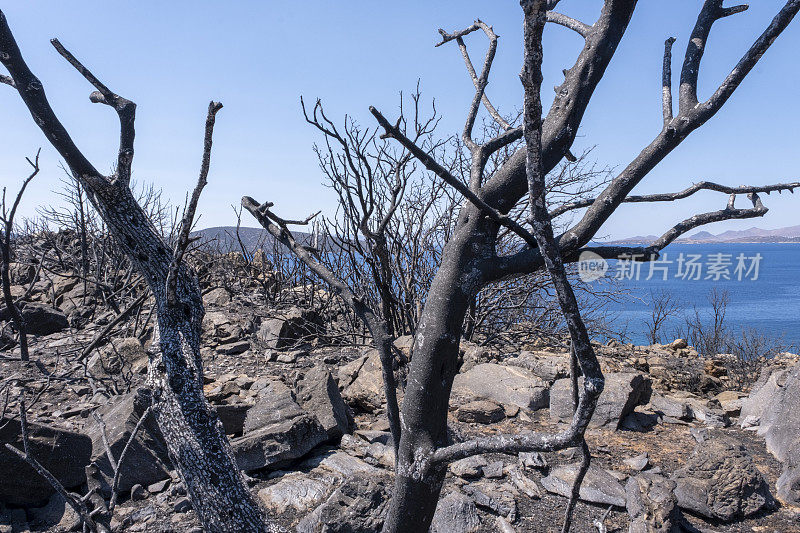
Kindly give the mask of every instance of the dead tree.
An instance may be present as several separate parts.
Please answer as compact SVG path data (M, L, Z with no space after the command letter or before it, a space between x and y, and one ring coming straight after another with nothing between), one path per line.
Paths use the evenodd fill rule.
M30 182L39 172L39 151L33 161L26 159L33 169L30 175L24 180L10 209L7 209L6 200L6 188L4 187L2 193L2 200L0 200L0 222L3 226L1 231L0 240L0 283L2 287L4 301L7 309L18 332L20 351L20 357L22 361L29 361L29 355L25 322L15 302L11 292L10 266L11 260L11 243L15 214L27 186Z
M722 0L704 1L686 49L680 81L677 115L673 112L671 71L673 38L666 40L662 72L663 86L663 128L638 156L608 183L596 198L573 202L547 212L543 179L564 158L573 158L570 150L589 102L629 25L636 0L605 0L599 18L591 25L552 11L558 0L522 1L525 14L525 65L522 78L526 90L524 128L508 125L485 94L498 39L491 27L480 21L465 29L452 33L441 31L442 43L457 41L476 90L461 137L473 156L466 180L454 175L430 153L413 142L399 124L370 108L387 138L394 139L430 171L465 197L455 228L442 253L441 265L432 282L416 332L400 419L402 423L393 497L383 531L426 531L432 520L448 462L478 454L493 452L551 451L577 445L585 449L583 435L603 386L603 378L570 287L564 275L564 263L575 262L583 251L590 250L607 259L632 254L643 260L653 260L666 245L693 228L718 221L763 216L766 212L758 194L797 188L798 183L736 188L704 183L681 192L643 197L629 196L634 187L693 131L712 119L800 9L800 0L789 0L712 95L701 102L696 91L700 64L713 23L745 10L746 6L723 7ZM495 281L546 269L557 288L559 304L569 326L576 360L585 377L571 425L558 434L495 435L449 445L446 428L450 392L457 369L458 349L468 308L479 290ZM704 188L730 195L726 206L721 210L698 214L676 224L650 245L639 247L587 246L622 202L661 202L682 199ZM564 71L565 78L547 115L542 119L539 96L542 26L547 21L576 31L586 42L574 65ZM503 128L498 136L480 145L472 139L472 132L480 106ZM480 29L491 41L479 74L465 49L464 37ZM527 144L491 174L485 172L488 157L524 136ZM496 244L500 230L514 232L525 244L515 252L498 256ZM553 218L580 209L578 221L556 236L552 229ZM529 200L531 231L509 214L527 196ZM269 211L270 203L260 206L247 197L243 204L263 222L263 216L281 220ZM736 208L735 198L746 193L753 207Z
M102 175L78 148L48 102L41 81L33 74L24 60L4 15L0 11L0 60L9 72L0 81L16 89L37 124L86 191L93 206L147 284L155 299L157 314L159 352L151 356L148 379L153 392L153 412L167 444L171 459L187 488L195 509L206 530L216 532L263 531L281 531L279 527L267 522L254 500L235 462L230 444L216 415L210 408L203 394L203 369L200 354L200 333L204 311L200 291L195 275L181 259L188 244L188 236L198 198L208 174L214 121L221 104L213 102L208 107L200 178L186 210L180 235L174 250L167 245L131 192L130 183L134 146L135 104L113 92L97 78L57 40L52 41L53 46L96 90L89 95L92 102L108 105L117 112L120 122L120 142L115 171L111 176Z

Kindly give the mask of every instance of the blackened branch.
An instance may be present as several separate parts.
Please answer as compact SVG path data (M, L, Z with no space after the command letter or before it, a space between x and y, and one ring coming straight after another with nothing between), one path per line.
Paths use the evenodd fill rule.
M674 201L686 198L702 190L714 191L731 195L757 193L764 193L788 191L793 193L795 188L800 188L800 182L781 183L761 186L746 186L732 187L707 181L703 181L694 184L679 192L626 197L622 202L627 203L641 203ZM555 217L572 210L588 207L595 202L597 198L592 198L564 204L555 209L551 213L551 217Z
M496 49L498 38L491 27L479 20L477 20L473 25L466 29L450 34L439 28L439 32L443 40L435 45L437 47L453 40L456 40L465 62L466 67L476 89L476 94L480 94L480 99L490 116L504 129L509 129L512 127L500 114L490 101L488 97L485 93L486 81L481 88L481 79L477 74L463 39L464 36L480 29L484 31L490 42L486 57L490 65ZM488 71L485 60L484 68L488 81Z
M315 258L307 248L296 241L288 226L293 223L274 214L269 208L274 205L270 202L261 204L246 195L241 201L242 207L250 212L259 223L266 230L331 287L332 291L342 298L369 330L381 360L384 389L387 402L387 414L396 457L401 435L399 415L399 406L396 393L397 385L394 375L394 361L392 340L385 321L377 315L373 311L349 286Z
M663 120L665 128L673 118L672 78L671 68L672 56L672 47L676 39L670 36L665 42L665 46L663 59L662 82L662 98Z
M681 115L688 114L698 103L697 88L700 65L712 26L718 19L747 10L747 5L723 9L722 0L706 0L699 14L686 49L684 61L681 73L679 110Z
M94 103L102 103L111 107L117 112L120 123L120 140L116 172L117 176L115 182L125 186L129 185L131 174L131 167L134 153L135 119L136 104L129 100L118 95L112 91L104 84L69 51L62 45L58 39L52 39L51 42L54 47L88 82L98 90L90 94L90 101Z
M210 166L210 160L213 138L213 132L216 113L224 106L219 102L210 101L205 125L204 146L199 177L190 199L185 209L181 224L179 236L176 242L172 260L169 267L166 283L168 304L175 305L177 301L176 288L178 273L183 257L191 241L189 237L194 220L196 210L200 195L207 182L207 178Z
M403 146L428 169L454 188L478 208L483 213L498 224L508 228L523 239L532 247L536 247L536 242L531 233L510 217L501 213L490 206L461 181L448 171L426 152L404 135L396 125L392 125L378 110L370 105L370 111L385 131L384 136L395 139Z
M763 204L757 193L753 192L748 194L748 198L752 203L753 207L744 209L735 208L734 203L735 195L731 195L729 200L725 209L717 211L698 214L686 219L672 227L649 247L654 250L660 250L680 236L693 229L699 226L721 221L737 219L742 219L760 217L766 214L768 210Z
M547 22L558 24L574 31L584 38L588 37L592 30L593 27L578 20L558 12L552 11L546 12Z

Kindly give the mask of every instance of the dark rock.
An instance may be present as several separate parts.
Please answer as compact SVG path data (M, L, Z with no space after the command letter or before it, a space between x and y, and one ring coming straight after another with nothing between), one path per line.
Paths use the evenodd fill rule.
M89 369L92 374L99 377L104 374L109 375L117 375L126 370L130 372L137 373L148 365L148 355L138 338L132 337L114 340L102 350L94 354L89 361Z
M211 405L216 412L222 424L226 434L231 435L240 435L243 433L246 416L252 405L245 403L233 403L229 404Z
M249 349L250 349L250 342L246 340L239 340L217 346L216 352L223 355L237 355L243 353Z
M636 405L645 403L649 400L650 392L650 379L639 373L626 372L624 373L606 373L605 378L605 387L598 401L596 409L590 422L590 427L600 427L609 426L616 429L624 417L633 411ZM568 422L572 420L573 412L571 379L560 379L555 382L550 392L550 416L552 420L560 422ZM582 376L579 380L579 386L582 387Z
M548 405L548 384L528 370L520 367L508 366L491 363L484 363L476 366L465 373L456 375L453 385L453 394L468 399L484 399L491 400L500 404L511 404L527 410L536 410Z
M92 443L90 438L82 434L29 421L28 428L28 441L31 455L60 482L67 488L74 488L86 482L85 467L89 464L92 451ZM0 480L0 502L16 505L28 505L45 502L54 492L53 487L30 466L15 454L4 446L8 443L22 451L23 446L19 421L15 419L0 419Z
M10 280L12 284L22 285L31 283L36 275L36 269L34 265L15 262L11 262L9 265L9 272Z
M191 501L186 496L175 501L174 506L173 504L173 509L175 513L183 513L187 512L192 509Z
M680 531L679 525L682 521L676 498L673 492L676 486L675 482L656 474L644 473L628 479L625 489L627 502L626 507L631 520L628 533L671 533L675 531Z
M471 533L479 530L481 523L474 501L460 493L456 492L452 492L439 501L437 505L430 529L431 533Z
M455 413L455 418L461 422L485 424L489 424L497 422L505 418L505 412L502 406L490 400L478 400L459 406Z
M245 433L279 422L291 419L302 415L303 411L293 398L292 392L283 382L276 380L268 380L258 385L257 394L255 405L247 411L243 428Z
M380 531L387 511L390 494L390 481L384 476L354 474L343 485L336 489L326 501L305 517L297 524L296 531L302 533L371 533Z
M677 484L675 492L680 507L710 518L726 521L749 516L763 509L771 508L774 502L765 479L755 466L751 457L741 445L726 438L713 438L698 444L688 462L671 477Z
M25 322L26 329L28 334L37 335L47 335L59 332L69 327L69 323L65 314L59 310L44 304L32 302L26 302L22 304L21 314Z
M145 486L169 478L169 459L166 444L152 414L144 422L130 446L122 465L119 485L121 492L129 491L136 483ZM97 413L105 424L109 444L115 459L119 457L139 419L146 408L148 400L144 394L132 393L116 398L113 402L98 409ZM113 477L113 470L107 457L103 439L102 426L90 417L86 430L92 442L92 461L96 463L101 473L110 481Z
M613 476L603 469L592 464L587 472L580 489L579 498L584 501L621 507L625 507L626 501L625 490ZM541 480L542 486L548 491L566 497L570 496L573 483L579 469L580 464L571 464L556 467L552 469L549 475Z
M141 484L135 484L130 490L130 498L134 501L140 501L145 499L148 497L148 493Z
M327 369L322 366L316 366L307 372L297 386L297 398L303 409L315 416L331 439L336 439L349 432L350 422L347 409L335 381Z
M485 478L495 479L503 477L503 473L504 463L501 461L494 461L483 467L482 468L483 474Z
M309 342L324 331L324 324L319 314L312 310L296 308L287 309L280 317L265 320L260 326L257 335L258 339L269 349L281 349L290 348L305 342Z
M81 521L79 516L60 494L57 493L52 495L47 504L43 507L29 509L31 526L37 529L56 531L76 531L80 529Z
M297 416L270 424L255 430L247 432L241 437L232 440L233 451L238 465L242 470L249 471L265 468L277 468L303 456L314 448L328 439L327 434L315 417L302 413Z

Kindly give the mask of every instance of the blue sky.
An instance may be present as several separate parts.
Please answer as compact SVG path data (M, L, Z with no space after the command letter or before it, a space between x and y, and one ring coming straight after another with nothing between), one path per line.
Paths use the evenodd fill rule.
M298 97L323 98L331 118L351 114L366 125L374 125L367 106L374 105L390 117L396 116L399 90L411 91L419 78L426 103L435 98L442 117L441 135L459 132L473 91L456 46L433 47L439 38L436 28L461 29L478 17L493 25L501 39L488 93L501 110L511 111L520 105L522 92L517 75L521 64L521 11L517 2L457 1L419 2L330 1L278 2L234 1L119 2L32 0L3 3L3 9L30 66L44 83L51 102L75 140L99 169L109 169L115 159L118 131L115 113L87 101L91 88L53 49L48 40L55 36L115 91L137 103L135 180L155 182L174 203L181 203L197 179L206 106L210 99L221 100L225 106L218 116L209 182L199 205L201 227L235 224L232 208L243 194L275 202L279 212L288 217L335 209L332 194L324 186L311 146L320 136L302 120ZM795 95L799 80L796 52L800 47L800 19L783 33L719 115L689 138L635 190L640 193L674 191L702 179L738 184L797 180L800 175L800 152L797 147L800 100ZM623 168L661 128L660 75L664 38L675 35L675 76L701 1L648 0L641 2L629 29L585 117L574 151L593 146L597 163ZM23 201L21 216L34 216L36 207L54 202L62 172L57 154L49 147L14 91L0 86L0 183L14 190L28 170L24 159L42 146L42 170ZM724 19L715 24L701 71L700 96L708 96L784 3L761 0L744 13ZM695 211L724 208L726 198L711 194L656 209L639 206L626 207L615 214L601 233L616 237L660 232ZM561 27L548 27L545 38L545 88L561 82L561 69L571 65L582 43L576 35ZM799 224L798 197L773 195L764 199L771 211L764 220L729 222L707 228L714 232L758 226L771 228ZM600 0L562 0L560 10L591 23L599 12ZM467 37L474 59L481 61L486 42L481 34ZM546 103L553 99L548 88L543 93Z

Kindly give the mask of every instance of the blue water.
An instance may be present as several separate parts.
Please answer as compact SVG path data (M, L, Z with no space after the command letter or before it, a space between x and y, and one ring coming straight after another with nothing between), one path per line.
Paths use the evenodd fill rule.
M708 295L714 289L728 292L729 299L725 322L736 334L743 328L752 328L774 337L780 337L786 346L800 347L800 243L781 244L775 243L736 244L671 244L662 253L671 264L663 263L667 271L667 279L662 281L662 271L656 269L651 279L647 280L650 270L649 263L642 263L639 279L618 279L619 287L630 293L618 302L610 303L606 316L617 329L627 328L629 338L636 343L644 343L646 339L645 321L651 316L651 294L667 290L682 307L680 316L672 319L662 329L669 336L677 326L685 326L685 316L694 316L694 307L706 318L710 310ZM687 259L688 254L700 254L703 267L700 281L679 278L677 259L682 252ZM727 267L731 279L707 279L709 260L720 254L731 254ZM744 254L745 267L749 267L755 254L760 254L758 278L753 281L754 273L742 272L742 281L737 280L736 266L739 254ZM617 277L620 268L617 261L610 261L606 276Z

